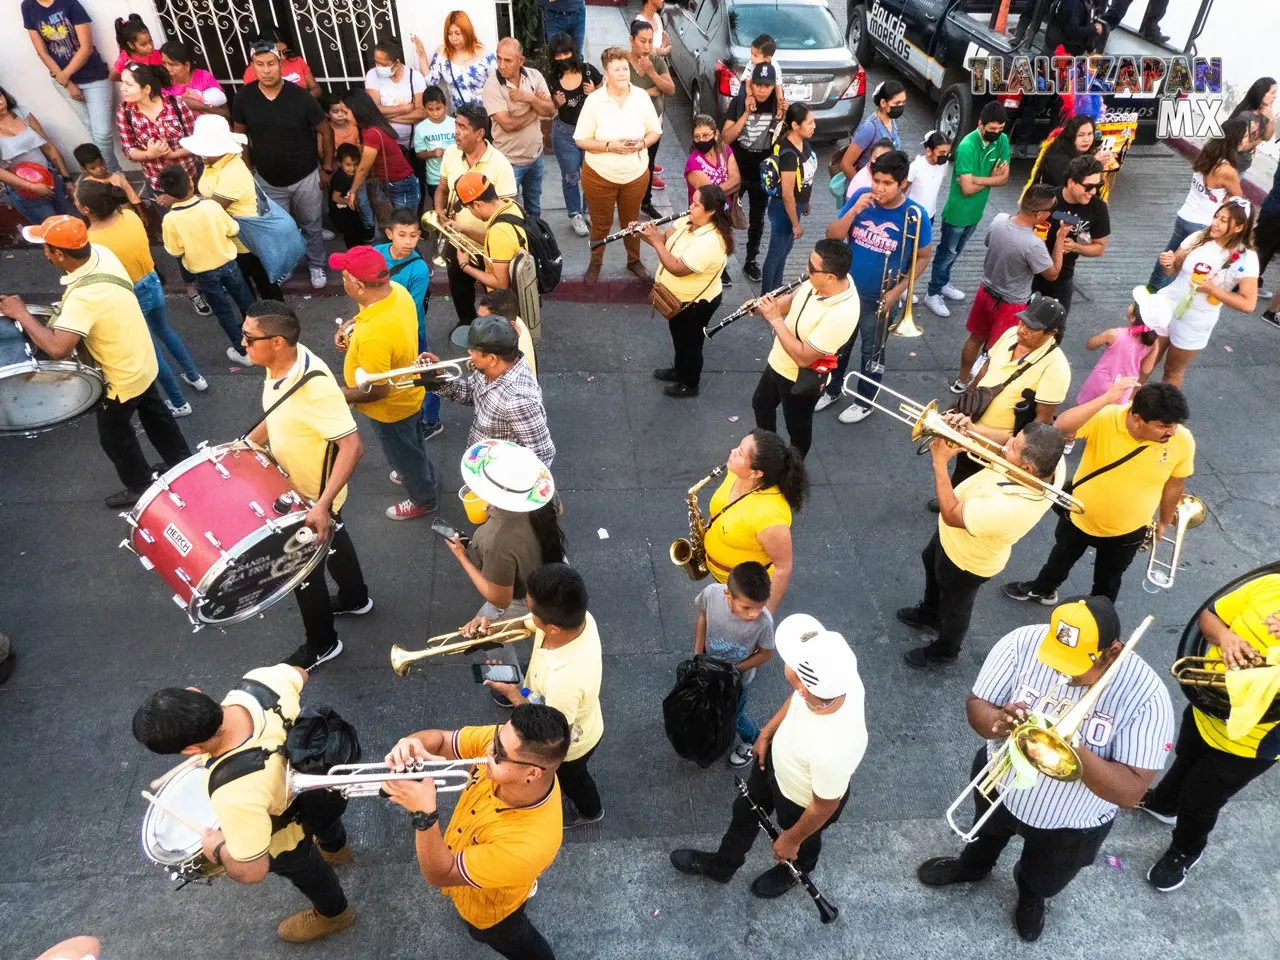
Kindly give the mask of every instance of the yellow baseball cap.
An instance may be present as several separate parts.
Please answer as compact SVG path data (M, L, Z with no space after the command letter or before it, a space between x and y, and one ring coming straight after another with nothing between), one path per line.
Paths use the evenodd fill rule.
M1051 669L1071 677L1078 677L1088 672L1095 664L1100 654L1120 638L1120 625L1118 616L1110 600L1102 595L1069 599L1054 608L1049 627L1037 651L1037 659Z

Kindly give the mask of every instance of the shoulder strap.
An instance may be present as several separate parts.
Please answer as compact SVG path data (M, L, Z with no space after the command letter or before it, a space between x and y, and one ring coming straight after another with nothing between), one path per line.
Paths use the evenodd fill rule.
M1070 493L1086 482L1108 471L1120 466L1146 449L1151 444L1142 444L1121 457L1092 471L1083 477L1068 483L1064 487L1065 492Z
M389 269L389 276L394 277L396 274L410 266L412 263L420 261L425 262L420 254L415 250L409 257Z
M310 370L305 374L274 403L241 435L240 439L244 440L278 408L305 384L311 380L324 375L322 370Z
M711 517L707 524L707 528L711 527L717 519L721 517L736 504L746 499L758 491L758 489L753 489L746 494L730 502L720 511Z
M795 326L792 334L799 340L798 327L799 321L807 305L813 294L813 288L806 292L805 298L796 313Z
M524 235L524 239L521 244L521 248L528 249L528 220L509 213L503 213L494 218L495 223L501 222L509 224L523 231Z
M68 286L63 295L86 286L104 283L112 284L133 292L135 287L128 281L115 275L102 272L87 275L78 279Z
M1052 347L1038 358L1020 364L1014 371L995 391L998 394L1029 369L1052 354L1054 350L1058 349L1058 344L1055 342Z
M253 773L264 770L267 761L272 753L264 748L253 748L234 753L216 761L210 771L207 789L210 796L218 789L233 781Z
M265 684L249 678L243 678L235 689L250 694L263 710L275 712L282 721L287 729L292 725L292 721L285 717L280 707L278 694Z
M173 96L168 96L167 99L183 132L184 136L190 136L190 132L184 119L183 118L178 99Z

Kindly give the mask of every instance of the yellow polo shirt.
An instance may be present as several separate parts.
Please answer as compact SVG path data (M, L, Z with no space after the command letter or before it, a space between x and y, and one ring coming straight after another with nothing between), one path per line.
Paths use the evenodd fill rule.
M690 303L696 300L712 301L722 293L722 275L727 258L724 242L714 224L710 223L694 229L686 216L675 222L673 235L667 246L672 255L681 259L692 272L685 276L677 276L659 266L655 279L683 302Z
M1071 374L1069 363L1063 351L1051 340L1021 359L1015 359L1014 352L1017 345L1017 326L1003 333L990 350L987 368L977 385L998 387L1021 366L1026 366L1024 372L997 394L978 422L984 426L1012 432L1015 422L1015 406L1022 398L1023 389L1033 389L1037 403L1060 404L1065 400L1069 389Z
M615 100L604 85L585 98L574 132L574 140L597 140L602 141L641 140L650 132L662 133L662 126L650 96L638 86L631 84L621 104ZM619 185L632 183L648 171L648 152L642 143L635 151L626 154L588 151L584 153L584 162L593 172L606 181Z
M602 670L602 653L600 636L594 619L588 612L583 632L567 644L554 650L543 648L544 632L536 631L531 656L525 678L525 687L541 695L546 705L556 708L564 715L570 727L571 741L566 761L576 760L596 746L602 737L604 726L599 700Z
M725 583L731 571L737 564L748 561L758 561L772 573L772 560L757 538L761 531L778 526L790 527L792 520L791 507L776 486L756 490L730 503L730 495L735 477L730 472L711 497L705 543L708 569L717 581Z
M390 295L361 309L356 315L344 361L344 377L348 387L356 387L355 372L358 367L369 373L380 373L413 365L418 355L417 313L413 298L401 284L392 281ZM392 387L385 397L371 402L355 404L357 410L375 420L386 423L398 422L416 414L421 408L426 392L422 386L405 389Z
M267 409L307 372L319 369L324 375L310 380L267 418L268 442L272 454L289 475L291 481L303 496L315 500L320 496L336 455L336 440L356 431L356 424L345 398L327 365L306 347L299 344L297 362L285 377L276 380L268 372L263 385L262 398L263 410ZM339 511L348 494L345 487L334 500L333 511Z
M1269 647L1278 644L1266 626L1266 618L1280 611L1280 574L1267 574L1252 580L1216 601L1212 606L1213 612L1236 634L1265 656ZM1198 731L1211 747L1233 755L1269 759L1280 758L1280 722L1266 722L1257 724L1240 739L1229 739L1226 729L1226 721L1209 716L1197 708L1192 708ZM1207 656L1221 660L1221 651L1216 647L1209 647Z
M826 298L817 295L809 281L805 281L796 290L784 322L797 338L825 354L835 354L855 333L859 319L859 299L852 281L846 290ZM767 362L770 367L786 379L794 381L799 377L799 366L775 337Z
M480 929L492 927L517 910L528 898L539 875L552 864L562 843L561 790L555 781L546 797L531 806L519 808L506 807L498 798L484 765L474 769L469 785L460 793L444 835L444 841L455 857L455 865L467 884L441 888L465 921ZM471 758L484 756L499 728L492 726L463 728L453 733L453 749L458 757Z
M527 234L523 226L517 226L508 222L496 222L499 216L514 215L524 222L524 214L513 200L508 200L498 207L490 218L484 224L485 237L484 242L485 256L492 262L510 262L519 250L527 247Z
M91 242L91 256L84 266L62 277L60 283L66 288L93 274L109 274L127 282L128 288L109 282L96 282L79 286L63 295L58 314L50 322L51 329L72 332L82 337L82 344L102 368L108 398L123 402L143 394L158 376L158 364L150 333L134 293L128 272L111 250Z
M184 266L192 273L202 273L216 269L234 260L240 251L234 239L239 234L239 224L217 203L199 196L172 206L162 222L162 236L165 249L173 256L181 258Z
M960 568L979 576L990 577L1002 571L1008 562L1012 545L1029 532L1050 508L1051 502L1019 484L1005 479L994 471L985 468L960 484L955 491L964 508L964 528L948 526L940 515L938 523L939 538L946 556ZM1064 463L1060 461L1055 472L1053 483L1060 486L1065 473Z
M1091 536L1110 537L1131 533L1152 522L1159 505L1165 483L1172 477L1182 478L1192 475L1194 467L1195 440L1185 425L1180 425L1167 443L1146 442L1147 448L1124 463L1084 483L1074 495L1085 505L1085 513L1071 516L1072 523ZM1126 425L1131 404L1105 406L1078 430L1076 436L1087 441L1075 475L1077 479L1121 458L1142 444L1131 435Z
M90 241L111 250L123 265L132 283L136 284L144 277L155 270L154 260L150 252L146 229L140 218L131 209L122 209L115 222L107 226L91 225L88 230Z
M481 159L471 167L462 151L456 145L447 147L441 160L440 182L447 184L446 206L449 210L458 205L455 193L456 180L469 171L483 173L494 186L499 197L514 197L518 191L511 162L489 142ZM453 215L459 226L468 231L483 231L485 224L464 207L460 207Z
M240 154L228 154L205 166L198 184L198 191L203 198L230 201L226 211L231 217L256 216L258 211L256 186L251 173Z

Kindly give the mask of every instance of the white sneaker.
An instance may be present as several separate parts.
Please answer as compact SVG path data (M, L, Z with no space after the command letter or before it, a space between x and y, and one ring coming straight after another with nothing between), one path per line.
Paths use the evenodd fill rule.
M576 214L571 217L571 225L575 234L580 237L585 237L589 235L590 229L585 219L582 214Z
M739 742L730 753L727 759L730 767L737 768L741 768L746 766L752 761L752 745Z
M966 298L966 294L951 283L947 283L941 290L941 295L947 299L955 301L961 301Z
M820 396L820 397L815 406L815 412L821 411L825 409L836 402L836 397L824 392Z
M860 422L868 417L872 414L873 409L855 402L839 414L838 418L839 422L849 424Z
M397 471L392 470L389 475L389 479L393 484L400 485L403 483Z
M164 401L169 411L174 418L182 418L191 415L193 411L189 402L185 402L180 406L176 406L167 400Z
M310 267L310 281L313 288L317 290L324 289L328 283L327 277L325 272L322 268L314 267Z
M941 295L927 295L923 300L924 305L932 312L939 317L948 317L952 314Z
M208 388L208 384L203 376L197 375L194 379L188 377L184 374L180 374L182 380L198 392L205 392Z
M913 294L912 299L912 305L918 305L920 301L919 296Z
M325 242L331 241L336 238L336 234L332 231L326 228L322 228L322 237Z
M246 354L239 352L233 347L228 347L226 353L227 358L232 362L241 366L247 367L252 366L252 361L248 358Z

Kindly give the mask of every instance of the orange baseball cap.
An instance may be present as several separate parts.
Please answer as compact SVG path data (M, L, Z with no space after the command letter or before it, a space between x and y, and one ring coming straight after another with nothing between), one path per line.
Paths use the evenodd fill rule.
M462 175L458 180L455 187L456 194L461 202L465 204L472 202L482 195L491 185L489 180L484 174L472 171Z
M85 223L76 217L65 215L56 215L35 226L26 226L22 228L23 238L32 243L41 243L67 250L78 250L88 245L89 240Z

